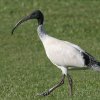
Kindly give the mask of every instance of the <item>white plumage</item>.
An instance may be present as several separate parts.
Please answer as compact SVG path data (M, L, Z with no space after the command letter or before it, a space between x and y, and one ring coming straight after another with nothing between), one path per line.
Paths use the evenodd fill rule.
M64 82L65 74L68 78L69 86L69 94L72 95L72 90L73 82L68 72L66 71L68 71L68 67L74 67L74 68L78 67L83 68L81 67L93 68L95 70L100 71L100 62L96 61L96 59L92 56L86 52L78 46L69 42L57 39L46 34L46 32L44 30L43 25L44 17L41 11L37 10L38 11L33 12L29 15L25 17L16 24L12 31L12 34L16 28L17 27L22 23L25 21L32 19L37 19L38 21L38 27L37 29L38 35L42 42L47 56L53 64L57 66L60 70L61 68L62 74L62 78L60 82L51 88L47 91L40 94L38 95L42 95L44 96L48 95L54 90L58 87L62 85Z
M45 34L41 37L40 38L41 40L45 49L45 51L47 55L47 56L53 64L54 64L59 68L61 69L64 74L65 74L62 69L61 67L65 67L65 69L69 67L85 67L84 64L84 60L82 55L81 52L85 51L83 50L79 47L78 46L66 41L60 40L50 36ZM39 34L46 32L43 30L43 26L41 25L38 26L38 30L37 30L40 37L41 35Z

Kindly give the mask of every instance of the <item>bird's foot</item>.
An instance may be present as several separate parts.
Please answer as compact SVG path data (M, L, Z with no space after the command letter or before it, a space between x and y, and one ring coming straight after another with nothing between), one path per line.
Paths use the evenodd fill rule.
M38 93L37 96L48 96L51 92L49 90L41 93Z

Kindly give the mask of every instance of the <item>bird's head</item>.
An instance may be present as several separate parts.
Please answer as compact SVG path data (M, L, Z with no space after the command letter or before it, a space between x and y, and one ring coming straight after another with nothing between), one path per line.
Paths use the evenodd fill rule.
M28 20L33 19L37 19L38 21L39 26L40 25L43 24L44 18L44 17L41 11L39 10L37 10L33 12L27 16L26 16L19 21L12 30L12 34L13 34L15 29L22 23Z

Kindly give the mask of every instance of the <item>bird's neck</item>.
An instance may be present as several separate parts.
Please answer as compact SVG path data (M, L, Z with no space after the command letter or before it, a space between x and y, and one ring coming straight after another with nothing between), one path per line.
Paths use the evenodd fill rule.
M43 24L42 24L38 26L37 30L39 37L41 40L41 41L46 37L46 33L44 29Z

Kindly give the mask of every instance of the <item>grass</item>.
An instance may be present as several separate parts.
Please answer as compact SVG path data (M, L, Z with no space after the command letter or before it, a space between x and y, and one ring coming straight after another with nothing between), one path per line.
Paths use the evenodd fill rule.
M100 60L100 24L100 1L98 0L52 0L54 1L48 0L29 0L31 1L25 0L0 0L0 100L81 100L99 100L100 98L100 73L89 70L70 70L70 73L73 79L74 83L74 94L72 97L68 96L67 84L67 80L66 80L64 85L58 89L53 92L52 94L47 97L36 97L35 95L39 92L43 91L54 85L54 84L58 82L61 76L61 71L54 66L47 58L43 48L42 44L39 39L36 31L37 25L37 21L30 21L22 25L16 30L14 35L12 37L11 34L11 30L17 21L32 11L38 9L42 10L45 16L45 28L48 34L49 34L60 39L66 40L79 45L94 56L99 60Z

